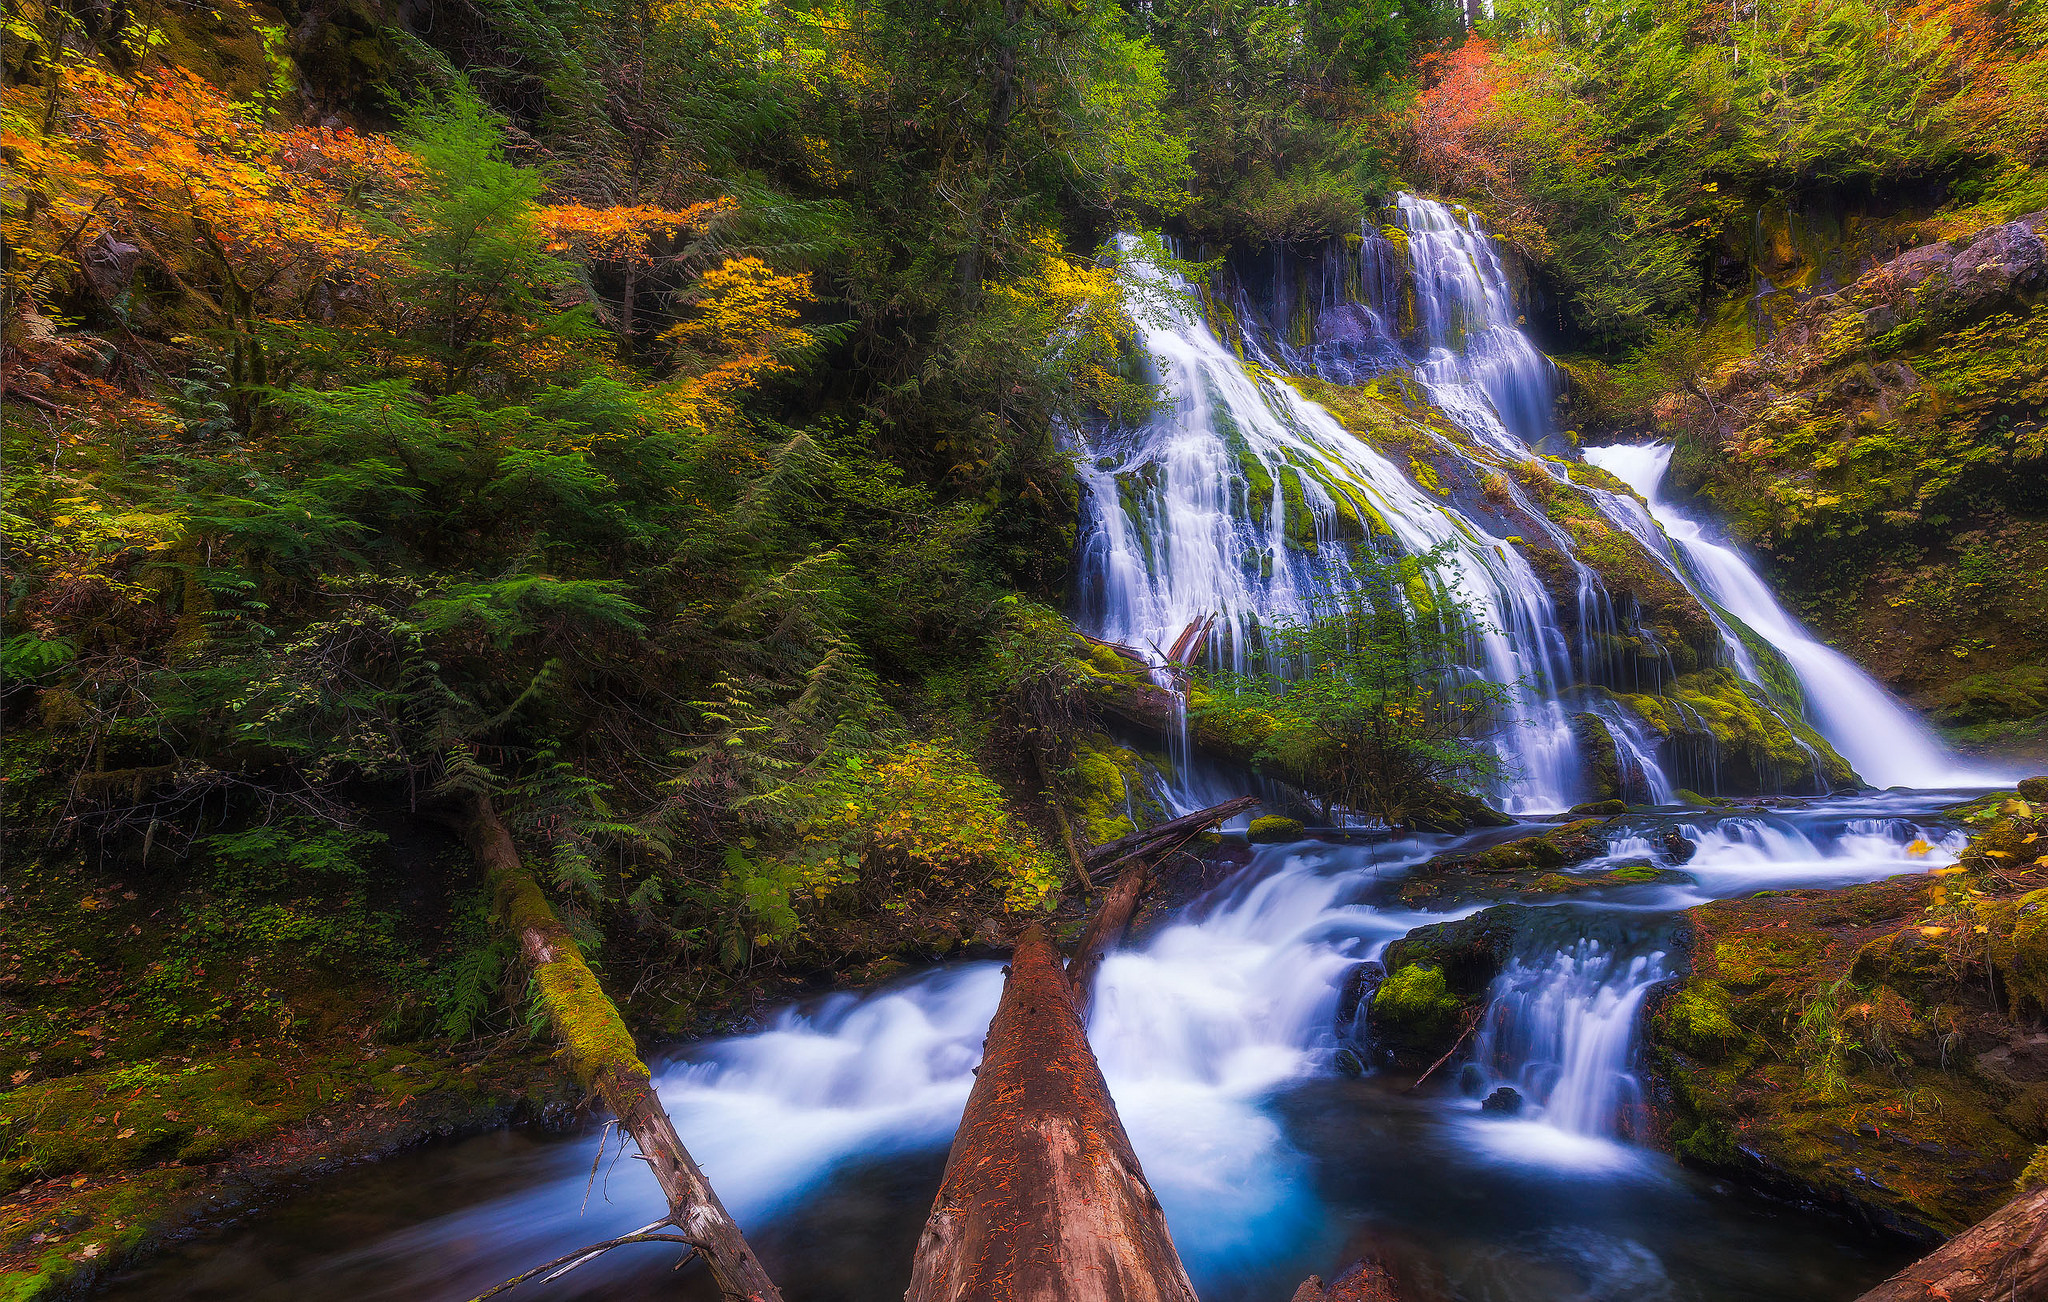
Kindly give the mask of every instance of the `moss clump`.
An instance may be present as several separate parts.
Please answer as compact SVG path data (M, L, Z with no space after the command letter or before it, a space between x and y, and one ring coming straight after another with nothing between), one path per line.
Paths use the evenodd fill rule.
M1665 880L1667 871L1646 865L1629 865L1615 869L1604 875L1602 881L1628 884L1657 882Z
M1687 986L1665 1002L1656 1014L1666 1036L1685 1051L1708 1061L1717 1060L1744 1037L1728 1013L1726 990L1711 981Z
M1292 818L1275 815L1267 815L1251 821L1247 833L1248 839L1255 843L1274 843L1301 840L1305 830L1302 822Z
M1442 968L1431 965L1411 965L1391 973L1380 985L1371 1003L1370 1022L1375 1039L1388 1049L1426 1049L1455 1034L1466 1005L1451 991Z
M1153 821L1163 812L1143 780L1144 761L1136 753L1099 733L1080 738L1075 744L1074 757L1067 774L1080 832L1093 844L1103 844L1136 830L1138 820Z

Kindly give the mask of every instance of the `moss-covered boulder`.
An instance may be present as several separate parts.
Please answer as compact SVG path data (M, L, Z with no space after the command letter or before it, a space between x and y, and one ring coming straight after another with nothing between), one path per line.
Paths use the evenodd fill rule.
M1852 787L1857 779L1850 765L1804 720L1768 699L1764 692L1724 667L1681 676L1662 694L1635 694L1619 696L1664 742L1667 758L1675 754L1696 771L1715 773L1722 793L1755 795L1812 793Z
M1101 845L1166 817L1165 812L1147 779L1148 771L1157 772L1156 763L1102 734L1091 734L1077 740L1065 784L1073 800L1076 829L1092 844Z
M1449 1050L1483 1006L1491 983L1513 953L1517 938L1534 911L1518 905L1503 905L1458 920L1418 928L1390 945L1383 956L1385 973L1365 1013L1371 1050L1383 1061L1405 1068L1423 1068Z
M2041 1033L2042 995L2048 995L2048 866L2019 859L2038 829L2028 818L2008 816L1976 840L1960 865L1837 890L1769 891L1692 908L1686 916L1687 975L1652 1001L1645 1022L1646 1064L1671 1147L1684 1159L1728 1172L1883 1229L1924 1239L1955 1233L2011 1197L2014 1179L2048 1135L2048 1037Z
M1280 843L1301 840L1304 834L1304 825L1300 820L1278 815L1267 815L1253 820L1248 824L1247 839L1254 843Z

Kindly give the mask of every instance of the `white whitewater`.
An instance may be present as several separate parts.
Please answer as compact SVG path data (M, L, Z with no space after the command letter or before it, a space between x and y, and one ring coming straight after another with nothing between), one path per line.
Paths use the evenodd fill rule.
M1102 969L1088 1031L1117 1106L1197 1282L1281 1251L1307 1220L1301 1209L1315 1198L1309 1158L1294 1149L1264 1105L1292 1085L1329 1070L1339 1044L1333 1022L1346 973L1413 928L1460 914L1423 914L1360 902L1436 849L1436 842L1373 847L1307 846L1262 848L1253 865L1140 947L1112 954ZM743 1223L767 1221L851 1161L894 1153L943 1150L962 1111L1002 982L996 963L955 966L867 996L842 995L779 1015L759 1034L712 1042L661 1076L660 1089L680 1128ZM1484 1130L1517 1159L1577 1165L1614 1161L1618 1118L1631 1100L1634 1021L1644 993L1666 973L1661 954L1606 936L1531 946L1497 983L1487 1047L1476 1056L1531 1095L1539 1110L1514 1124ZM1806 824L1767 814L1687 827L1699 850L1685 868L1702 887L1645 887L1620 917L1768 887L1868 880L1952 862L1961 840L1878 811L1865 818L1853 806L1847 816ZM1622 839L1590 870L1657 855L1646 840Z
M1169 400L1164 411L1140 429L1098 433L1080 470L1090 500L1082 549L1079 621L1100 637L1139 649L1164 647L1189 622L1216 612L1223 620L1213 648L1229 668L1245 671L1261 625L1275 617L1307 618L1318 604L1356 587L1334 493L1343 493L1384 521L1402 550L1415 555L1442 546L1448 558L1444 578L1476 617L1474 660L1487 678L1510 686L1507 719L1496 741L1515 778L1501 795L1510 811L1549 812L1582 799L1575 741L1557 694L1571 681L1569 655L1549 593L1522 557L1509 543L1424 493L1396 466L1282 381L1255 374L1198 318L1189 287L1132 256L1141 300L1133 315ZM1265 479L1262 486L1246 472L1254 464Z
M1961 764L1925 725L1847 657L1814 639L1775 597L1746 559L1736 549L1708 538L1702 527L1659 496L1672 451L1670 444L1585 449L1587 462L1610 472L1640 494L1656 522L1681 551L1689 569L1715 603L1774 645L1798 677L1813 725L1857 771L1864 780L1879 787L1902 786L1929 788L1984 785L1999 779Z
M1121 242L1138 334L1166 402L1139 428L1096 428L1079 435L1084 504L1074 615L1081 628L1154 657L1194 620L1221 616L1206 653L1218 667L1248 670L1268 621L1305 618L1358 586L1353 547L1445 554L1443 580L1474 617L1470 669L1509 690L1494 742L1507 775L1492 796L1508 813L1552 813L1593 795L1571 716L1591 713L1612 737L1626 799L1666 804L1676 793L1666 765L1688 763L1685 785L1713 788L1719 763L1710 741L1678 756L1607 692L1660 692L1675 672L1643 628L1625 627L1598 571L1579 560L1575 539L1516 482L1535 467L1633 538L1710 612L1722 635L1717 659L1749 683L1758 702L1788 717L1804 713L1866 779L1882 785L1964 785L1989 779L1964 771L1913 718L1848 661L1805 635L1738 556L1661 502L1572 482L1565 463L1533 450L1552 433L1557 371L1522 329L1499 249L1466 211L1406 194L1392 208L1394 236L1366 224L1354 259L1330 251L1304 275L1276 252L1272 280L1317 295L1306 342L1237 292L1235 347L1210 328L1195 288L1147 260L1134 239ZM1406 453L1391 457L1354 435L1285 380L1290 373L1360 383L1391 371L1408 373L1470 441L1463 444L1418 431L1433 451L1515 505L1511 513L1418 484ZM1505 529L1538 529L1576 575L1575 620L1563 620L1552 593ZM1743 624L1782 653L1804 688L1805 701L1780 700ZM1189 808L1207 801L1181 735L1168 740L1176 771L1168 801ZM1649 453L1611 448L1588 456L1640 489ZM1412 302L1412 325L1397 330L1398 303ZM1360 520L1386 531L1357 544ZM1301 313L1301 303L1278 302L1269 314ZM1650 648L1648 657L1611 650L1634 643Z

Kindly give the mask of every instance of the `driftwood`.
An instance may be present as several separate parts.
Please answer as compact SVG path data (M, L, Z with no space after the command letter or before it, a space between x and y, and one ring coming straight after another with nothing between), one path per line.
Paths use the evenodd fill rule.
M472 799L465 836L484 871L496 917L513 935L538 997L575 1076L617 1114L621 1128L633 1136L669 1203L668 1225L676 1227L697 1250L726 1296L751 1302L781 1302L781 1296L708 1181L682 1143L656 1093L630 1033L573 940L522 863L509 832L485 797Z
M1257 796L1245 796L1132 833L1095 847L1086 854L1086 861L1091 872L1172 842L1184 839L1212 825L1254 808L1261 803Z
M1856 1302L2020 1302L2048 1298L2048 1186L2025 1192L1973 1227L1861 1296Z
M985 1055L950 1153L941 1189L919 1240L907 1302L1193 1302L1196 1297L1087 1043L1056 948L1043 928L1034 926L1020 939L986 1043Z
M1412 1093L1416 1091L1453 1057L1471 1036L1479 1023L1478 1017L1468 1017L1464 1030L1448 1051L1433 1063L1414 1081L1402 1093Z

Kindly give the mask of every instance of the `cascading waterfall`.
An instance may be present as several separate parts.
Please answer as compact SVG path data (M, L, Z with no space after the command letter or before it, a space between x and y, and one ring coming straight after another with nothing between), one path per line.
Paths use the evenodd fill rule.
M1850 659L1813 638L1782 606L1746 559L1732 547L1710 540L1700 524L1687 517L1659 495L1673 448L1667 444L1586 449L1585 459L1621 479L1643 498L1657 524L1679 547L1691 572L1713 602L1774 645L1799 679L1815 726L1867 781L1878 786L1946 787L1990 784L1998 778L1960 764L1927 728Z
M1983 779L1956 766L1929 734L1847 660L1805 636L1735 554L1712 543L1666 506L1575 479L1569 463L1537 453L1552 431L1556 371L1520 328L1512 288L1498 249L1469 214L1430 199L1400 195L1389 232L1367 223L1355 253L1334 245L1307 267L1276 249L1260 273L1273 281L1273 302L1255 303L1241 282L1222 286L1233 342L1225 343L1202 316L1194 288L1149 262L1130 239L1122 243L1139 334L1168 401L1139 428L1096 428L1081 436L1086 499L1075 616L1084 629L1164 661L1162 649L1191 621L1220 616L1206 651L1213 665L1248 669L1267 620L1304 618L1355 588L1353 544L1446 555L1442 579L1478 625L1470 655L1474 671L1509 689L1496 744L1509 776L1493 795L1509 813L1553 812L1588 797L1590 775L1571 716L1595 719L1611 738L1626 798L1664 803L1675 796L1674 762L1685 785L1716 791L1724 765L1713 731L1698 711L1672 697L1667 710L1693 729L1676 754L1611 693L1660 693L1678 676L1668 647L1622 612L1600 570L1579 555L1580 539L1533 496L1568 498L1631 541L1702 609L1720 636L1713 657L1743 680L1759 708L1778 715L1816 790L1825 791L1822 756L1800 736L1803 714L1869 781L1953 786ZM1357 436L1283 378L1292 375L1356 385L1389 373L1405 374L1463 437L1418 420L1412 433L1484 494L1465 493ZM1767 643L1792 667L1806 700L1786 699L1761 656ZM1612 448L1587 458L1637 487L1644 468ZM1766 790L1785 790L1776 766L1752 760L1742 771ZM1557 590L1531 566L1534 546L1566 568ZM1181 807L1197 803L1181 745L1174 746Z
M1576 746L1558 695L1570 682L1569 657L1550 595L1518 550L1426 494L1390 461L1280 380L1257 376L1201 322L1191 305L1191 289L1135 257L1141 301L1133 315L1169 397L1168 409L1140 429L1103 431L1092 438L1081 473L1090 501L1082 551L1079 622L1103 638L1139 649L1164 647L1190 621L1220 615L1210 651L1231 669L1246 670L1263 621L1278 616L1309 617L1320 603L1357 587L1340 521L1363 510L1385 525L1401 550L1416 554L1442 548L1447 559L1443 577L1477 616L1475 658L1488 678L1511 686L1507 723L1498 742L1517 778L1503 797L1511 810L1549 811L1571 804L1581 793Z
M1624 1121L1639 1100L1639 1086L1630 1068L1637 1012L1651 987L1669 976L1662 950L1641 951L1589 935L1558 949L1545 948L1513 957L1494 982L1472 1066L1475 1074L1512 1085L1541 1110L1542 1121L1574 1134L1610 1136L1625 1132Z

